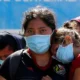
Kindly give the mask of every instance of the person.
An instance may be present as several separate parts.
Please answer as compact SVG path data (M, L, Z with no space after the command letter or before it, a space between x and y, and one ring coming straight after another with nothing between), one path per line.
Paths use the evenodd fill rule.
M71 20L64 23L63 27L70 29L75 29L80 35L80 16L77 17L72 19Z
M60 28L54 31L52 35L51 36L51 50L52 54L56 56L58 60L59 59L61 62L66 63L71 62L74 58L75 57L79 54L80 50L79 51L80 45L80 37L78 33L74 30L67 29L62 27L63 28ZM63 54L62 52L63 50Z
M80 54L78 54L78 56L73 60L70 71L69 76L69 80L80 80Z
M13 34L8 32L0 32L0 66L8 56L9 55L13 52L17 51L18 50L26 47L26 46L25 42L26 43L25 39L21 36L17 34Z
M78 33L76 32L78 31L68 29L61 27L63 28L60 28L54 31L52 35L51 36L51 51L54 56L52 57L54 58L61 62L66 66L68 67L66 67L67 71L67 75L66 73L67 77L67 80L69 79L69 72L71 67L72 69L73 71L73 68L71 66L71 62L75 59L80 52L80 37ZM72 76L73 73L74 72L70 73ZM75 62L75 66L78 66L76 64ZM75 80L77 80L76 77ZM72 80L71 78L70 80Z
M40 6L36 6L36 7L30 9L29 11L25 12L25 15L23 21L22 28L24 32L24 36L27 38L25 39L28 47L28 49L20 50L12 54L7 58L2 66L1 65L0 72L0 80L7 80L5 79L10 80L65 80L65 77L63 76L65 73L65 68L62 74L61 72L60 75L57 71L56 73L57 66L58 67L55 62L56 60L53 59L51 54L49 50L50 44L50 37L52 33L56 28L56 24L55 19L54 12L53 12L47 8L45 7ZM12 79L9 72L10 70L10 66L11 66L9 62L10 62L11 59L11 55L14 59L16 57L17 57L16 54L17 55L20 54L17 59L17 60L13 59L15 60L15 61L14 65L12 64L14 67L17 63L19 57L20 60L19 65L20 66L18 66L16 71L14 70L15 67L12 68L12 72L14 73L14 71L17 72L13 75L12 74ZM61 65L58 66L62 67ZM12 56L13 55L15 55L15 56Z

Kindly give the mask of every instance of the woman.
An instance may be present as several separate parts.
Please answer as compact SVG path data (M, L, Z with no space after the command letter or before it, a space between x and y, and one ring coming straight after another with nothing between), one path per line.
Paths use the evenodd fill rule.
M53 69L53 67L54 65L55 67L55 63L53 66L53 60L52 61L51 54L49 51L50 43L50 35L51 35L53 30L56 28L55 23L54 15L53 12L48 9L44 7L35 7L31 9L32 10L26 12L25 15L24 19L23 24L24 35L26 36L26 44L27 42L28 49L25 49L21 55L21 58L19 66L17 69L15 76L14 75L13 80L60 80L64 80L62 75L56 74ZM0 70L0 80L12 80L10 77L9 72L9 68L10 62L9 64L10 58L9 56L5 61ZM22 53L19 51L17 53L16 51L16 55L18 53ZM16 62L15 63L16 65Z

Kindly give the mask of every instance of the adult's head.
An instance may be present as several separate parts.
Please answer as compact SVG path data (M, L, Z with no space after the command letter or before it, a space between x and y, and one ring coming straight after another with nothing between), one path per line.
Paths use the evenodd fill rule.
M78 33L74 30L73 30L62 28L55 30L52 35L51 38L51 51L53 54L54 55L60 60L63 62L68 62L73 61L71 60L75 57L73 56L77 56L80 52L80 37Z
M77 31L80 35L80 16L79 16L75 18L74 18L69 21L64 23L63 27L70 29L74 29L77 30Z
M24 31L24 35L25 34L28 27L32 20L36 20L39 19L45 24L53 30L56 28L55 19L54 13L52 11L45 7L39 6L37 6L30 9L30 10L25 12L24 14L23 25L22 27ZM36 24L37 24L37 23L36 22ZM44 27L44 26L43 25L43 27Z
M23 48L26 46L26 43L23 37L19 35L15 34L11 34L7 32L1 32L0 35L0 59L5 59L7 56L13 52Z
M23 26L22 27L24 31L24 34L27 38L26 39L28 47L34 52L37 53L39 52L39 49L40 51L41 49L40 53L43 53L47 51L44 49L48 49L49 48L50 36L52 33L52 32L56 27L55 21L55 17L53 12L47 8L45 7L37 6L33 8L26 12L25 13L24 19L23 22ZM45 51L42 50L43 48Z

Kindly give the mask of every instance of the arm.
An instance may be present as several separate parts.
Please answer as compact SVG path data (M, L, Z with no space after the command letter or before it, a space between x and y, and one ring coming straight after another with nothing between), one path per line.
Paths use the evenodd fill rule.
M77 68L74 73L73 80L80 80L80 68Z
M0 75L0 80L7 80L1 76Z
M72 64L70 69L69 80L80 80L80 76L79 78L80 74L80 54L75 58L77 59L73 60Z

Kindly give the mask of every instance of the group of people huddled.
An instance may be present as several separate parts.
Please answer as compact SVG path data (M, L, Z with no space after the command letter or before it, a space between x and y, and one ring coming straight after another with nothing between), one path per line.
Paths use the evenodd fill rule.
M25 12L22 25L22 30L24 31L23 35L16 35L9 33L0 33L0 65L1 63L0 70L0 80L80 80L80 41L80 17L78 17L74 18L69 21L65 22L60 28L56 29L56 25L55 16L54 12L49 9L45 7L39 6L35 6L37 7L32 8Z

